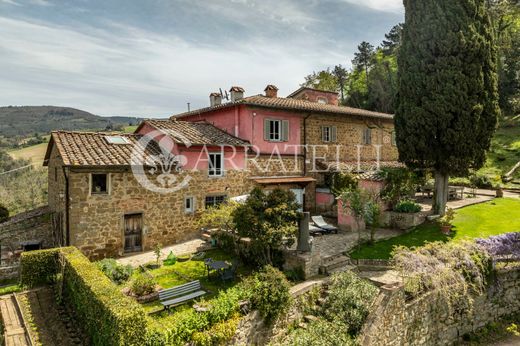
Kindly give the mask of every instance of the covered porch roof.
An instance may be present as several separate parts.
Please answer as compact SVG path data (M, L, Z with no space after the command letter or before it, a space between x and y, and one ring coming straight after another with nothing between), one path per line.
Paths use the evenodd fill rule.
M283 177L255 177L251 178L254 182L262 185L281 184L308 184L316 181L317 180L311 177L294 176L290 177L285 176Z

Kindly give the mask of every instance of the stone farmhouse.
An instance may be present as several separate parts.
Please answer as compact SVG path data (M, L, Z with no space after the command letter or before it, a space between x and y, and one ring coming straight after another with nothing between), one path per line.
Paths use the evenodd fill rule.
M199 236L197 218L200 212L234 197L245 195L256 185L268 190L278 187L291 189L304 209L314 213L316 206L316 186L323 185L324 173L332 169L352 169L362 170L381 165L390 165L396 162L397 156L393 132L393 116L338 105L338 93L302 88L285 97L278 97L276 86L268 85L265 89L265 94L245 97L243 88L231 87L229 102L224 102L220 93L210 93L210 106L176 115L167 120L146 120L131 134L121 134L57 131L52 133L45 159L49 174L49 207L57 219L60 245L74 245L92 259L122 256L129 253L150 250L155 244L170 245Z

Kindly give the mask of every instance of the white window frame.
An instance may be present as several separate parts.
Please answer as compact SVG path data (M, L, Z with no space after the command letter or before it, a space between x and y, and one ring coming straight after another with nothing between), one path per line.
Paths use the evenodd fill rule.
M208 155L208 176L211 177L220 177L224 176L224 154L221 150L221 152L209 152ZM215 167L211 167L213 166L212 161L212 157L217 155L220 156L220 172L217 172L219 168Z
M333 143L337 141L337 127L332 125L328 125L326 126L322 126L322 141L326 143Z
M320 96L316 98L317 102L317 103L324 104L328 104L328 99L324 97Z
M221 204L226 202L227 198L227 195L221 194L223 195L211 195L205 196L204 201L204 205L205 209L206 209L217 206ZM216 203L215 199L221 197L223 198L222 202L215 204ZM214 199L213 203L209 206L208 205L208 198L212 198Z
M89 176L89 196L95 195L97 196L110 195L111 193L111 174L109 173L103 173L99 172L101 173L90 173ZM106 191L104 192L93 192L93 175L102 175L102 174L106 175L106 180L107 178L106 185Z
M191 214L195 212L195 198L192 196L186 196L184 199L184 210L186 214ZM189 201L190 205L190 207L187 206L187 202Z

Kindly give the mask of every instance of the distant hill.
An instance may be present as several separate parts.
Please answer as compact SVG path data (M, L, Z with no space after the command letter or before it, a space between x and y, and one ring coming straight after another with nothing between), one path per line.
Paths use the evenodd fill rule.
M47 134L54 130L103 130L109 127L116 129L120 129L125 126L138 124L142 119L131 117L123 117L119 116L109 117L101 117L82 110L67 107L47 106L9 106L7 107L0 107L0 137L7 138L23 138L36 134Z

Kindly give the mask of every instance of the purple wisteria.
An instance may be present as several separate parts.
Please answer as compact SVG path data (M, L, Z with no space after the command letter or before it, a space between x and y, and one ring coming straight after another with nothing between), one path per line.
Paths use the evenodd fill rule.
M520 232L513 233L508 233L490 237L483 239L477 239L476 243L484 248L494 259L499 261L503 260L507 261L510 260L520 260Z

